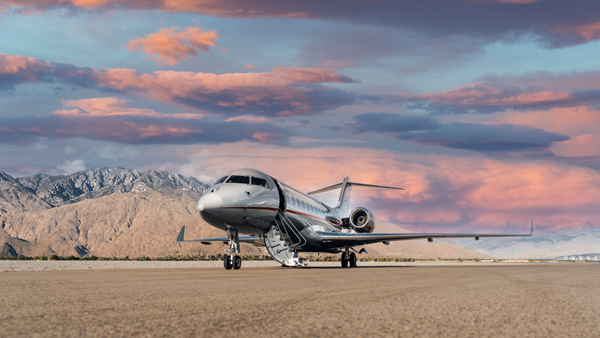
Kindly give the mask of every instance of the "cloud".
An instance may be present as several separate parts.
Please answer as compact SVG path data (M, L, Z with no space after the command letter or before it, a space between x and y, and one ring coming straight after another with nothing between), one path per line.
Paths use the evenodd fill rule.
M272 72L219 74L167 71L156 71L152 73L140 73L132 69L108 69L80 68L69 64L49 63L30 58L0 54L0 90L14 90L15 86L21 83L34 82L53 83L60 82L80 87L110 90L130 95L148 98L181 105L211 113L218 113L232 115L245 115L249 114L267 116L309 115L351 104L362 98L358 96L340 89L322 85L321 83L353 83L355 79L326 68L275 67Z
M366 132L383 133L395 135L397 139L410 141L427 146L439 146L456 149L470 150L483 153L500 152L520 152L545 151L555 142L570 140L568 136L544 131L540 129L522 125L506 124L472 123L457 122L441 124L435 119L428 117L387 113L367 113L354 116L354 122L345 126L355 133L362 133Z
M392 221L415 231L434 231L441 232L464 231L494 232L527 231L530 217L534 216L537 231L549 231L583 226L600 226L597 202L600 198L600 174L594 170L546 161L512 159L508 161L462 156L397 153L353 146L297 148L283 148L242 143L202 146L179 171L184 174L199 177L211 182L233 169L244 167L256 168L304 192L339 183L346 175L356 182L404 187L406 191L391 191L363 188L353 189L351 204L355 206L365 206L373 211L378 220ZM336 203L338 192L316 196L330 204Z
M552 149L554 153L558 156L571 157L587 157L591 156L596 157L600 156L600 139L597 135L587 134L582 134L584 135L579 135L569 140L555 145Z
M103 158L115 160L120 159L129 159L139 157L140 153L135 148L128 146L123 147L119 146L111 145L100 147L94 147L88 152L96 154L100 157Z
M258 67L250 64L246 64L248 65L244 66L245 69L261 69Z
M241 121L255 123L262 123L267 122L267 119L265 117L247 116L238 116L234 117L231 117L226 120L227 122L232 121Z
M420 131L440 128L440 124L434 118L411 115L405 115L389 113L365 113L354 116L354 122L347 126L355 133L369 132L396 133L410 131Z
M538 72L515 76L487 76L483 81L469 84L447 91L417 95L401 95L401 100L408 103L408 108L414 110L422 110L434 115L469 114L483 114L499 112L510 110L548 110L556 108L587 107L597 107L600 103L600 72L560 74L554 74L546 72Z
M546 132L540 129L524 126L504 124L462 123L458 122L443 124L441 128L419 132L414 132L402 133L397 136L400 139L413 141L421 145L434 146L441 146L449 148L470 150L480 152L500 152L537 151L544 150L550 147L553 142L569 141L570 137L555 133Z
M64 101L62 102L65 107L73 107L78 109L69 110L65 109L56 111L52 113L57 115L78 116L84 115L89 116L133 116L159 118L173 118L196 119L204 117L200 114L188 113L177 113L169 114L156 112L150 109L146 109L130 108L131 100L121 99L111 97L104 98L95 98Z
M351 67L353 67L357 66L357 64L352 62L343 61L339 61L329 60L330 61L325 61L320 64L324 67L333 68Z
M59 164L56 166L59 171L65 174L70 174L81 171L85 170L85 161L81 159L77 159L79 160L69 161L67 160L62 163L64 164Z
M46 143L38 142L33 144L34 148L36 151L40 151L45 150L49 148L47 144Z
M127 44L127 49L131 51L138 51L142 50L146 54L153 55L148 58L156 61L160 64L176 65L180 62L186 60L191 57L197 56L199 51L207 52L210 47L217 46L215 42L218 38L217 31L204 32L198 27L187 27L178 32L179 27L161 28L158 33L149 34L144 38L140 38Z
M65 153L69 154L73 152L74 152L75 149L68 145L64 148Z
M80 137L95 140L114 142L125 144L185 144L235 142L245 140L256 142L286 144L291 133L280 128L266 123L244 123L236 121L227 122L211 121L205 121L194 119L166 119L122 117L99 117L77 116L47 115L45 116L27 116L16 118L0 118L0 143L19 144L28 144L42 137L52 140Z
M110 9L149 10L166 12L187 13L233 18L285 18L331 20L395 27L415 32L426 37L450 37L459 35L490 42L500 40L509 42L534 36L546 47L561 47L579 44L598 39L600 3L595 0L579 0L566 6L564 1L546 0L435 0L405 1L358 1L332 0L325 2L317 0L293 1L282 2L267 0L252 1L236 0L227 1L213 0L194 1L186 0L153 0L140 2L139 0L0 0L0 7L7 11L29 13L65 8L75 12L79 10L103 10Z
M181 144L238 142L243 140L273 144L287 144L293 133L276 126L266 123L264 118L235 118L225 121L210 121L198 119L196 114L165 114L145 109L123 108L122 105L129 105L130 101L113 98L99 98L70 101L63 101L64 105L78 108L71 110L59 110L45 115L13 117L0 117L0 143L17 144L41 144L37 140L50 140L80 137L95 140L114 142L125 144ZM130 148L97 148L92 151L102 157L111 158L135 155L135 149ZM64 149L68 153L74 150L68 146Z

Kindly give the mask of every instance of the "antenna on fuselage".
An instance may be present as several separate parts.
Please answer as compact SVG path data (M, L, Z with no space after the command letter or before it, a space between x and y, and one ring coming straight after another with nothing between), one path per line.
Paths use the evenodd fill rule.
M349 214L349 203L351 195L352 186L357 186L378 188L400 190L404 190L403 188L375 185L351 182L347 175L342 182L331 186L319 189L308 193L308 195L312 195L334 190L340 188L341 188L340 195L338 201L338 205L334 209L338 211L342 217L347 217Z

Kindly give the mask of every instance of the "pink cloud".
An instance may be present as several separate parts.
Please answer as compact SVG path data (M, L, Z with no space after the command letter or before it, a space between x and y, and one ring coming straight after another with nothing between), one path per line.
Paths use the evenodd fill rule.
M353 192L353 206L363 205L374 210L377 219L393 221L414 231L500 231L492 229L510 226L511 231L526 230L529 217L534 216L540 232L583 226L598 226L600 213L597 208L597 202L600 198L600 174L594 170L544 161L506 161L444 155L411 155L354 147L317 147L306 149L282 149L275 147L256 146L248 143L235 144L203 146L181 169L182 173L212 180L229 171L241 167L252 167L263 171L305 192L340 182L344 176L349 175L353 181L402 187L407 190L403 192L355 188ZM335 193L319 196L329 203L334 204L337 197Z
M570 35L580 37L585 41L592 41L600 39L600 22L587 23L589 24L571 26L565 25L554 25L551 29L555 31L565 35Z
M243 67L246 69L260 69L259 67L249 64Z
M150 109L130 108L131 100L119 99L111 97L105 98L96 98L64 101L62 102L65 107L78 108L70 110L59 110L52 113L57 115L88 116L134 116L141 117L197 119L204 117L200 114L186 113L173 113L175 114L160 113Z
M572 93L553 90L544 90L534 89L530 92L514 87L496 86L498 85L479 83L468 84L449 91L444 91L439 93L418 95L410 99L415 100L434 102L441 105L462 106L466 107L473 106L508 106L512 107L527 106L538 104L555 104L559 105L563 102L573 99Z
M348 76L340 74L331 69L326 68L308 67L310 68L292 67L274 67L274 73L279 74L282 78L291 83L342 83L355 82L355 80Z
M575 135L593 133L600 133L600 115L598 111L590 107L576 107L574 108L555 108L545 111L507 112L493 118L494 120L506 123L534 126L548 131Z
M156 71L152 73L140 73L133 69L107 69L81 68L68 64L53 64L30 58L0 54L0 89L10 90L22 82L62 82L78 86L105 88L116 90L126 94L149 98L182 105L192 108L214 113L222 113L234 115L244 115L251 111L256 115L282 116L314 114L354 102L357 96L341 90L321 85L321 83L346 83L357 82L352 78L327 68L275 67L272 72L235 73L223 74L168 71Z
M600 139L597 135L589 134L583 134L572 138L572 139L553 146L552 149L554 153L558 156L573 157L586 157L590 156L595 157L600 157Z
M227 119L226 121L241 121L255 123L263 123L267 122L267 119L265 117L247 116L235 116L237 117L232 117Z
M402 99L409 103L409 108L426 110L433 114L443 115L447 114L488 113L511 110L525 111L540 110L547 110L560 108L595 107L600 101L599 89L600 91L600 72L554 74L547 72L536 72L513 76L486 76L483 81L465 85L446 91L416 95L402 95Z
M203 120L201 115L180 113L170 114L160 113L150 109L131 108L129 100L109 98L99 98L63 101L64 106L71 109L62 109L43 115L12 117L0 117L0 143L9 144L35 144L41 139L47 141L80 137L92 140L108 141L126 144L192 144L248 141L283 145L288 143L288 137L294 133L267 123L261 120L237 119L225 121Z
M131 51L138 51L143 50L144 53L150 55L149 59L155 60L158 63L166 63L171 65L175 65L191 57L198 55L198 51L208 51L210 47L215 47L218 36L216 31L205 32L197 27L187 27L179 31L179 27L173 27L160 29L158 33L149 34L144 38L140 38L127 44L127 49Z

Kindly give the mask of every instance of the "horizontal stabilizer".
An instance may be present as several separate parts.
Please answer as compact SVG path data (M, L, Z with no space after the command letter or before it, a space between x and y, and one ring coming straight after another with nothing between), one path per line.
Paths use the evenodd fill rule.
M182 227L178 236L176 242L183 242L184 240L185 226L182 226Z
M389 189L400 190L404 190L403 188L391 187L387 186L375 185L367 184L352 182L347 182L348 187L349 186L356 186L369 187L378 188ZM334 185L316 190L308 193L310 195L317 194L337 189L342 188L343 184L344 183L340 183Z

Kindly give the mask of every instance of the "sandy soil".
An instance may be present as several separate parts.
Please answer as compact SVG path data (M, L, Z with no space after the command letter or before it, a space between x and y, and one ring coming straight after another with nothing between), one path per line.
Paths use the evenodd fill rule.
M530 264L514 266L365 266L354 269L331 267L295 268L259 267L230 271L219 268L187 268L80 270L0 273L0 337L19 337L140 336L144 337L201 336L269 336L362 336L445 337L597 337L600 333L600 264Z

